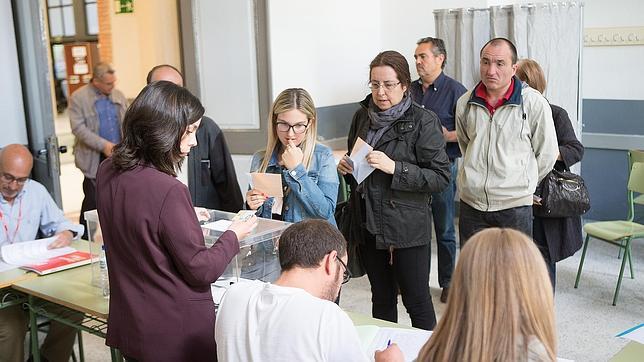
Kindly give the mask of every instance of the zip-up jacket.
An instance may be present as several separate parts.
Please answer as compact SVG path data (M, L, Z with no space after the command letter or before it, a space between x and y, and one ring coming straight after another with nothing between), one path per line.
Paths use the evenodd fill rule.
M497 211L533 204L533 194L539 182L553 169L558 153L558 145L550 106L546 99L537 91L527 86L515 77L514 91L508 100L491 115L485 105L485 100L476 96L474 89L467 92L458 100L456 108L456 124L457 138L463 157L458 176L458 187L461 201L480 211Z
M399 119L393 121L391 126L373 146L374 150L381 151L396 162L394 174L390 175L376 168L362 183L363 192L357 191L358 186L352 175L346 175L345 179L351 184L351 198L349 202L352 214L351 239L364 244L364 238L359 222L364 222L364 227L375 236L377 249L406 248L428 244L431 239L430 207L432 192L441 192L448 186L450 177L450 166L449 159L445 151L445 144L440 121L434 112L421 108L417 103L413 103ZM361 108L354 115L348 138L348 150L352 149L358 136L365 141L370 125L367 109L372 96L368 95L366 99L360 102Z

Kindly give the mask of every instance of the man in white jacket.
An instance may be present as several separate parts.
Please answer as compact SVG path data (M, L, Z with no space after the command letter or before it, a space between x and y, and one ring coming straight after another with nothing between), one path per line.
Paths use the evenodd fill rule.
M532 236L532 214L533 194L538 184L554 166L558 153L558 148L554 124L549 103L540 93L520 81L515 75L517 67L517 54L515 46L506 38L495 38L486 43L480 54L480 82L458 100L456 110L456 123L457 139L464 158L458 176L458 186L460 194L460 207L459 230L461 247L477 231L490 227L511 227Z

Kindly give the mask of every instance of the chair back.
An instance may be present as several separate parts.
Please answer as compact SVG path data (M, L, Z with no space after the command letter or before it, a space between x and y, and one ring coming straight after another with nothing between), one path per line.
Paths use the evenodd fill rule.
M644 162L636 162L632 164L630 172L628 185L627 186L628 190L627 194L628 202L628 220L632 222L635 218L635 204L640 204L644 193ZM639 196L635 196L634 193L640 194Z
M628 152L629 170L629 175L631 174L630 173L634 163L640 162L644 163L644 150L631 150ZM644 194L638 196L633 199L633 202L636 204L644 205Z
M634 163L644 163L644 150L631 150L628 152L629 166L629 170L632 168Z
M628 190L632 192L640 193L644 193L644 162L635 162L632 166L628 184Z

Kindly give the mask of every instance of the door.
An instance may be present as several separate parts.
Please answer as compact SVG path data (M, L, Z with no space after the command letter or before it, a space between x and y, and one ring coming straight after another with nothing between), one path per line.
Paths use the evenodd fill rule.
M14 20L19 64L29 148L34 156L34 165L32 173L32 178L44 185L57 203L62 209L62 202L60 186L60 166L58 140L55 134L53 107L52 70L50 66L50 60L49 39L46 20L46 5L44 0L33 1L11 0Z

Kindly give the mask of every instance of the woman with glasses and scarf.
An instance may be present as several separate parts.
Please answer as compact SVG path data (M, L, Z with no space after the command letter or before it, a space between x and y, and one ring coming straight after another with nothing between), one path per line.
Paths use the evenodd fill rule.
M307 219L323 219L335 226L334 212L336 204L339 182L334 159L331 149L316 142L317 132L317 122L316 111L312 98L306 90L299 88L290 88L281 92L274 101L268 118L268 141L265 149L255 153L251 162L251 172L281 174L283 195L282 201L266 195L264 191L252 188L246 194L246 202L249 209L256 210L258 216L290 222L296 222Z
M449 162L439 119L434 113L421 107L412 101L409 90L411 82L408 63L400 53L393 51L386 51L377 55L370 65L369 87L372 92L360 103L361 107L354 115L348 138L348 150L352 149L358 137L374 148L366 157L366 161L375 169L362 183L357 184L354 178L347 175L354 171L346 156L339 162L338 169L352 186L349 204L351 215L350 241L359 243L359 252L371 285L372 297L372 316L397 323L397 295L399 290L414 327L432 330L437 322L429 290L429 256L428 249L431 236L430 195L434 192L439 192L447 187L450 175Z

